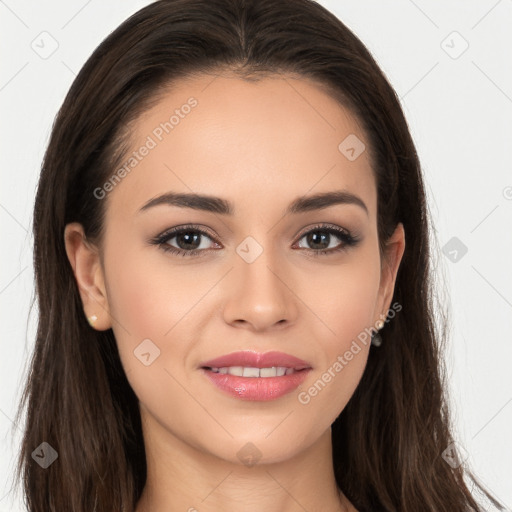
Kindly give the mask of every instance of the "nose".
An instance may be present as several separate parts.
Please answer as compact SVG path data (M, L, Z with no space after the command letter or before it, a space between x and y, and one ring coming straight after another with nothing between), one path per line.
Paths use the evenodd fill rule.
M290 272L286 272L283 263L278 263L277 258L270 249L264 249L260 255L252 262L247 261L235 253L235 267L230 273L229 282L225 290L226 298L224 305L224 318L227 324L257 331L264 331L270 329L280 329L295 323L298 311L297 298L293 290L293 281Z

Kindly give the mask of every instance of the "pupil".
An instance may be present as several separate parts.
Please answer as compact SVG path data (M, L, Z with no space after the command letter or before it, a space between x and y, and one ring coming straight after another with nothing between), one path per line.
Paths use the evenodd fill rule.
M198 241L201 235L197 233L189 232L183 232L177 236L178 245L183 249L193 249L197 248L200 244ZM180 243L182 239L186 240L184 244ZM189 241L194 238L194 242Z
M324 249L328 247L329 243L327 242L326 241L329 235L328 233L323 232L317 232L313 233L308 234L308 244L314 248L320 249ZM315 247L315 245L324 243L324 245L320 247ZM321 233L320 237L319 235L318 237L317 233ZM317 239L321 239L320 241Z

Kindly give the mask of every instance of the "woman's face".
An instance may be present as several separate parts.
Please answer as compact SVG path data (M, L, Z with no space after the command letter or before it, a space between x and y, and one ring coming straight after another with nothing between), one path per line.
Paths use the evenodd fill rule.
M263 463L281 461L312 445L324 434L349 401L364 371L370 344L362 333L385 318L391 301L396 272L403 250L403 231L400 224L390 247L390 267L381 268L377 232L377 196L364 133L350 114L310 80L278 76L251 83L231 77L201 75L178 82L162 100L136 121L124 172L115 169L115 179L94 194L107 203L104 241L101 251L101 293L93 301L82 294L88 315L96 314L100 328L112 327L127 377L140 402L145 432L184 443L205 453L238 463L258 459ZM219 373L205 369L205 362L240 351L256 352L252 359L219 362ZM259 371L235 369L278 366L292 370L277 370L274 377L249 377ZM171 200L171 194L209 196L205 199ZM277 359L257 361L257 354L282 353ZM304 361L306 368L282 358L283 353ZM315 195L339 193L337 201L333 196L308 202ZM168 230L189 225L185 232L172 234ZM357 241L352 245L347 242L346 233ZM263 370L261 374L272 375L274 370Z

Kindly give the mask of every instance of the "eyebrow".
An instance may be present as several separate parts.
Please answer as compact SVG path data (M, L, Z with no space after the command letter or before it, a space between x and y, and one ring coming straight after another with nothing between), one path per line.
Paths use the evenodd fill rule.
M184 208L188 208L230 216L234 215L234 207L232 203L225 199L217 197L192 193L179 193L169 192L151 199L140 208L139 213L156 206L163 205L175 206ZM285 214L296 214L310 211L323 209L340 204L352 204L360 207L369 215L368 208L361 198L354 194L345 190L338 190L329 192L319 193L308 196L301 196L295 199L288 207Z

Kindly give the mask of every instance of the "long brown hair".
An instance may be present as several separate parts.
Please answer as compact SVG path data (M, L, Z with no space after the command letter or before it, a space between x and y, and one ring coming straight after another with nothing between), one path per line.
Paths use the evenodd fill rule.
M227 69L244 79L253 81L272 73L290 73L316 80L357 117L367 135L378 193L378 233L381 250L399 221L405 228L406 249L397 275L394 299L403 309L381 330L382 346L371 350L363 377L351 400L332 425L333 461L337 485L360 511L437 511L456 512L481 510L466 486L464 465L449 465L441 455L453 440L445 395L441 351L445 332L435 322L430 260L429 223L420 163L397 96L365 46L340 20L313 0L160 0L138 11L111 33L91 55L74 81L55 120L42 167L33 214L35 276L39 313L36 344L17 417L26 409L26 427L16 471L30 512L106 512L133 511L146 481L146 461L137 399L126 378L112 330L97 332L87 324L73 272L66 255L63 234L67 222L81 222L88 239L100 244L106 201L99 201L93 191L106 182L128 148L130 126L170 83L190 74ZM45 470L33 460L32 452L45 441L58 452L58 459Z

